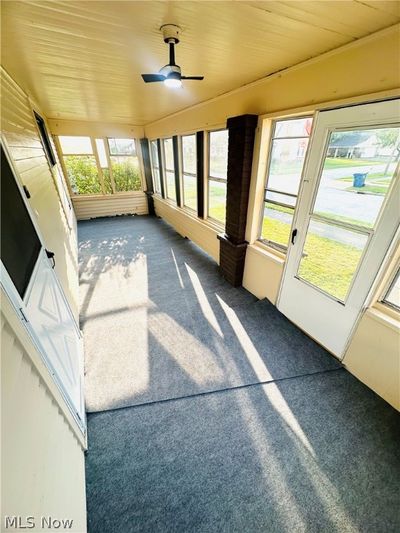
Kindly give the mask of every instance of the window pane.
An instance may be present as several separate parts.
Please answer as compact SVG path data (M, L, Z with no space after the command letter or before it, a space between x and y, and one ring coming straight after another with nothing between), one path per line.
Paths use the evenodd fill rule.
M198 173L197 172L196 166L196 138L194 134L189 136L182 136L182 150L183 168L183 172L194 174Z
M104 140L102 139L96 139L95 142L96 142L96 146L99 158L100 166L103 168L108 168L108 162L105 149Z
M138 159L137 157L129 156L111 156L112 171L116 189L117 192L132 191L137 191L141 190L141 183Z
M209 203L208 212L209 216L225 224L226 210L226 182L217 182L213 180L209 180Z
M108 140L110 152L111 155L128 155L135 156L136 154L135 142L134 139L121 139L109 138Z
M156 193L160 193L161 192L160 177L160 173L158 168L154 168L153 166L153 175L154 185L154 189Z
M64 157L65 166L73 193L82 195L87 194L97 194L101 193L100 183L98 177L98 172L96 162L94 156L71 156L73 155Z
M158 152L157 141L154 140L150 142L151 152L151 159L153 167L155 167L159 168Z
M183 174L184 198L184 205L193 209L197 211L197 178L191 175Z
M368 239L366 235L328 224L311 220L309 226L298 274L301 278L343 302L346 297Z
M261 235L262 239L274 242L282 246L287 247L289 241L294 209L288 208L286 207L265 202L264 213Z
M266 190L266 194L265 199L270 201L273 202L278 202L282 204L286 204L288 206L295 207L297 201L297 197L289 196L284 194L271 192Z
M314 209L314 213L347 223L369 227L374 226L393 178L400 154L400 128L393 127L367 130L338 131L331 134Z
M173 148L173 143L171 138L169 139L164 139L163 144L164 142L164 147L165 165L167 170L169 170L173 171L174 169Z
M290 193L294 194L298 194L299 186L308 143L308 138L300 138L295 139L273 140L270 163L267 185L268 188Z
M226 179L227 175L228 153L228 130L209 132L209 150L210 154L209 167L209 175L212 176Z
M399 271L396 276L387 293L384 299L384 302L388 303L397 307L400 308L400 271Z
M77 154L92 154L93 152L90 137L70 136L58 136L62 152L64 155Z
M167 193L167 197L175 201L176 201L175 177L175 173L172 171L166 171L166 177Z
M311 116L306 118L294 119L288 119L281 121L277 121L275 124L274 138L285 137L307 137L310 135L312 123L312 119Z
M105 193L108 194L112 194L113 192L111 181L110 173L109 168L103 168L102 170L103 174L103 178Z

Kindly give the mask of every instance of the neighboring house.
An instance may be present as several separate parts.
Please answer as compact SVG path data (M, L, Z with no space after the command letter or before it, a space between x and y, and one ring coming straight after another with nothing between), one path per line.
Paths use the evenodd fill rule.
M350 133L347 135L340 135L340 137L332 140L329 145L327 156L330 157L355 158L360 158L387 157L391 156L393 152L393 146L382 147L381 142L375 133L371 134L367 132L359 132L355 133Z

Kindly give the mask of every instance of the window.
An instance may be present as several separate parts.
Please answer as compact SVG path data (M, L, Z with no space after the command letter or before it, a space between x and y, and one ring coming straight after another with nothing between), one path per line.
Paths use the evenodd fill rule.
M110 155L110 159L112 174L115 186L117 192L138 191L142 188L139 166L139 161L137 156L135 143L134 139L115 139L113 138L108 140Z
M73 194L82 195L101 194L102 192L96 160L94 155L90 137L60 136L59 141L63 156L63 160Z
M385 295L382 302L390 306L395 308L400 311L400 268L396 274Z
M183 205L194 210L197 210L197 172L196 149L196 134L183 136L181 137L182 159L183 190Z
M141 173L134 139L116 139L92 138L88 136L59 136L58 139L62 157L72 193L78 195L109 194L142 190Z
M95 140L98 157L98 159L102 172L104 188L104 194L112 194L115 190L115 184L112 183L109 167L105 143L103 138L99 138Z
M173 143L172 138L168 138L163 140L164 157L165 169L166 197L176 202L175 174L174 164L173 149Z
M312 124L312 117L282 120L274 122L273 127L269 161L264 198L264 206L261 233L260 239L281 249L286 250L289 240L294 211L296 205L300 182Z
M42 117L35 112L34 113L40 135L41 140L45 151L46 156L51 167L54 167L56 164L56 160L47 130L45 123Z
M226 202L227 180L228 146L228 130L209 131L209 154L208 177L208 216L224 224L226 216Z
M161 193L160 177L160 169L159 164L158 149L157 140L150 140L150 151L152 170L153 179L154 191L159 194Z

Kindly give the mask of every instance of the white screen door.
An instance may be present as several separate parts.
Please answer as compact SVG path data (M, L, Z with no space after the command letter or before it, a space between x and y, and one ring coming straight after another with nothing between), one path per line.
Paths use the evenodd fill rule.
M299 202L297 214L288 251L287 262L278 303L279 310L302 329L338 357L343 357L347 342L368 295L369 291L400 223L399 195L400 115L399 99L320 112L316 117Z
M39 351L45 364L49 370L83 432L85 432L85 416L83 394L83 361L82 340L79 329L69 307L62 288L53 269L54 264L49 258L38 229L22 191L15 178L11 160L1 142L1 169L2 173L1 186L1 283Z

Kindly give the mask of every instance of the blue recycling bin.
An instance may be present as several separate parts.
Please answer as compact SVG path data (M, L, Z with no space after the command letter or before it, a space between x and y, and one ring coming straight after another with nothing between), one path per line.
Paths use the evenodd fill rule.
M353 187L359 188L364 187L366 178L368 173L354 173L353 176Z

